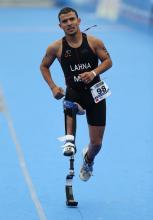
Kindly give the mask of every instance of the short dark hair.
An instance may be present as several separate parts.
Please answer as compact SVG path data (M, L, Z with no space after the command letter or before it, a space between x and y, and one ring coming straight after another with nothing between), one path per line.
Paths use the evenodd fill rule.
M69 7L65 7L61 9L58 15L59 22L60 20L60 15L62 14L66 14L70 12L74 12L78 19L78 14L76 10L72 8Z

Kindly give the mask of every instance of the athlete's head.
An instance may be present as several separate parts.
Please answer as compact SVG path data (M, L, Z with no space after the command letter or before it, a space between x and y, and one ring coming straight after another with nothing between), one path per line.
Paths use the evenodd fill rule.
M74 12L77 18L78 18L78 14L76 10L72 8L68 7L64 7L66 8L62 8L59 13L58 16L60 22L60 18L61 14L66 14L70 12Z
M59 21L60 22L59 26L62 28L66 35L72 35L76 34L77 30L78 32L80 22L80 18L78 18L78 14L76 10L72 8L66 7L61 9L58 15Z

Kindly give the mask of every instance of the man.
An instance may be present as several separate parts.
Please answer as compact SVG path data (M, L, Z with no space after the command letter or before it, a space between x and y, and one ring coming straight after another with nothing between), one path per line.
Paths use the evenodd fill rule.
M44 78L47 82L52 92L53 96L57 99L61 99L64 95L63 89L57 86L51 77L51 73L49 69L53 62L57 58L63 70L67 88L66 89L65 99L74 103L77 103L86 110L86 114L89 130L90 141L88 147L83 150L83 164L80 171L80 176L81 180L86 181L90 178L92 174L94 161L95 157L101 149L103 136L105 128L106 118L106 103L105 99L96 103L95 102L91 92L91 87L95 85L97 87L100 80L100 74L104 72L112 66L112 62L110 57L102 41L92 36L88 36L84 33L81 32L79 26L81 21L77 13L74 9L66 7L61 10L58 15L60 28L64 31L65 37L52 43L47 49L46 53L43 59L40 67L42 74ZM72 127L73 122L73 118L71 114L67 114L67 134L70 138L69 143L71 142L68 149L66 144L64 150L64 155L70 155L67 151L71 151L71 154L75 154L76 150L71 137L73 137L73 131ZM100 64L98 66L98 60L101 60Z

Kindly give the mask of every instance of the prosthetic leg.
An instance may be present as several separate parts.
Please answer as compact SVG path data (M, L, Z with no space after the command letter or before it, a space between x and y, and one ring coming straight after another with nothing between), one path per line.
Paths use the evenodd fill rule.
M66 177L66 183L65 187L66 197L66 205L70 207L76 207L78 204L79 203L74 200L72 185L72 181L74 176L74 155L71 155L69 160L70 160L69 174ZM70 114L71 114L73 121L73 132L74 140L74 144L75 146L75 142L76 126L76 120L77 106L73 104L74 103L68 101L64 101L64 108L65 124L65 135L67 135L67 115Z
M71 156L70 159L70 164L69 173L66 177L66 183L65 187L66 197L66 205L70 207L76 207L78 204L78 202L74 200L72 185L72 182L74 174L74 156Z

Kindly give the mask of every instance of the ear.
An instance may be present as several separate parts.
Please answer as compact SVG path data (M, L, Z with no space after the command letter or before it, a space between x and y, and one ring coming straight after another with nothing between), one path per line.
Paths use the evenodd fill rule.
M81 18L78 18L78 22L80 25L81 21Z
M59 22L59 26L61 29L61 24Z

